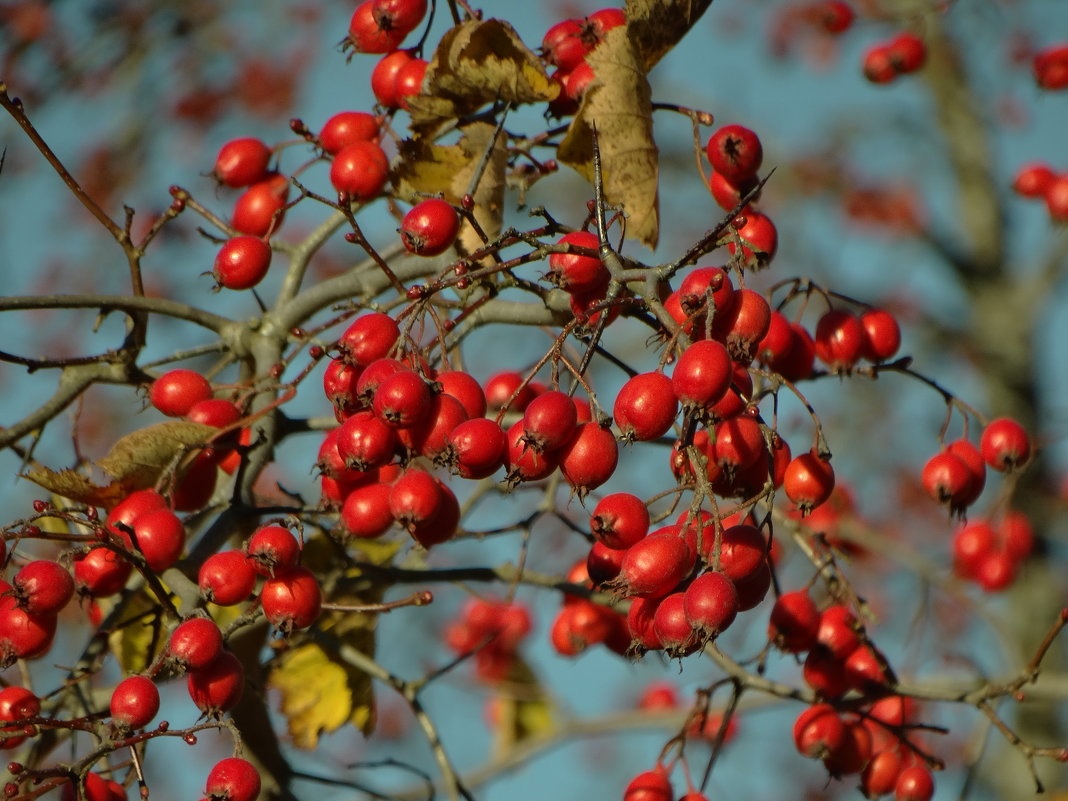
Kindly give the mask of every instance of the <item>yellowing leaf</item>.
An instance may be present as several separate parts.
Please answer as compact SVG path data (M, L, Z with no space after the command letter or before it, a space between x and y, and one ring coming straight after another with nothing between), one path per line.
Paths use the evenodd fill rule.
M347 722L353 714L353 693L348 672L337 662L332 660L318 644L307 643L286 651L268 676L268 685L282 694L281 709L287 720L288 730L295 746L304 749L315 749L321 733L335 731Z
M473 193L475 219L490 238L498 234L502 225L507 151L502 135L494 141L496 127L482 122L463 126L461 139L454 145L435 145L421 139L403 141L400 146L400 156L394 178L399 196L414 203L424 196L442 194L447 201L458 205L465 194L472 190L472 183L479 169L483 169ZM460 240L467 253L476 250L483 244L466 223L461 230ZM483 164L487 150L490 154Z
M658 151L653 139L651 89L625 25L611 30L603 42L586 56L596 77L586 91L581 107L558 150L558 158L574 168L589 180L593 182L592 137L596 127L601 155L604 195L608 204L622 208L627 215L626 234L654 248L657 242L659 230L658 205Z
M502 20L490 19L485 21L473 20L457 25L444 34L428 66L424 80L424 92L408 101L414 129L424 129L437 123L467 114L490 102L508 102L518 104L552 100L559 93L559 86L549 78L540 59L524 45L513 28Z
M166 469L174 466L176 460L192 447L206 443L219 429L193 422L175 420L161 423L137 430L119 439L107 455L96 463L99 467L129 490L143 489L154 485Z
M109 647L126 673L141 673L151 664L164 644L159 614L152 614L159 606L158 601L145 590L141 590L126 603L118 628L111 632L108 637Z
M676 45L703 14L711 4L712 0L628 0L625 5L630 38L634 43L640 67L646 73L668 52Z
M492 702L495 730L495 745L498 756L504 756L517 745L528 739L549 734L556 727L554 706L542 688L536 676L527 663L517 657Z

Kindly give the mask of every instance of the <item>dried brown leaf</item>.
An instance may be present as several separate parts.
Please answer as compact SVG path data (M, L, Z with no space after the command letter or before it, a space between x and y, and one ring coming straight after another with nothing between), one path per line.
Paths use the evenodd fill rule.
M25 472L24 477L55 494L74 502L109 508L115 505L127 494L127 490L118 481L102 486L94 484L86 475L71 469L56 471L46 468Z
M607 204L623 208L627 215L626 236L637 239L650 247L656 247L659 230L658 203L658 151L653 139L651 90L625 26L610 31L604 41L586 57L596 76L586 91L581 107L558 150L558 157L593 183L592 143L593 129L597 131L601 156L604 193Z
M676 45L703 14L711 4L712 0L628 0L625 5L629 34L634 45L640 67L646 73L667 53Z
M474 20L455 26L443 36L428 66L424 82L424 92L408 101L414 129L424 129L440 122L467 114L490 102L508 102L514 105L552 100L559 93L559 86L549 78L541 61L521 40L513 28L502 20L490 19L482 21Z
M153 486L167 469L175 466L175 461L191 448L204 444L219 431L214 427L187 421L173 420L150 426L133 432L119 439L106 456L95 463L117 482L130 490L142 489Z

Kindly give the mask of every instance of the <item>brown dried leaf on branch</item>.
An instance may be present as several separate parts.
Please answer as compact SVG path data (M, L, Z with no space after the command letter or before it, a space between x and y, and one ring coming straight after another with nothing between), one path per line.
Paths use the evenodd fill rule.
M595 76L583 99L582 105L558 151L558 157L593 183L592 138L596 128L601 155L605 198L610 205L621 207L628 215L627 236L655 248L659 233L658 198L658 151L653 137L651 92L647 76L649 69L680 40L710 4L711 0L677 0L673 2L637 0L627 3L628 25L610 30L603 42L586 56Z
M507 150L502 135L494 141L495 127L486 123L472 123L461 128L462 135L458 143L453 145L435 145L421 139L401 141L394 180L398 196L412 204L427 196L441 196L454 205L459 205L464 195L471 190L473 181L480 168L482 172L473 193L475 218L489 237L494 238L502 228ZM483 243L466 223L461 230L460 241L466 252L477 250Z
M52 492L73 501L97 506L110 507L131 491L154 486L167 470L174 469L181 458L191 455L218 433L218 429L198 423L174 420L161 423L137 430L117 440L107 455L94 463L114 480L107 484L99 486L82 473L68 469L58 471L42 468L25 473L25 477Z
M425 92L409 100L413 129L424 132L442 122L468 114L490 102L507 102L514 105L550 101L559 93L559 86L549 78L541 61L521 40L513 28L502 20L490 19L483 21L472 20L454 27L443 36L429 64L424 81Z

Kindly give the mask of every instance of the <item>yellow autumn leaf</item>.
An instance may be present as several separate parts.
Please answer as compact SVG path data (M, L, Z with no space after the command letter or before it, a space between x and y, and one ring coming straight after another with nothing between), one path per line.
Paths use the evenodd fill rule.
M109 647L126 674L142 673L152 663L165 644L158 601L146 590L141 590L128 600L123 609L122 617L117 626L108 636Z
M527 663L517 656L504 680L500 684L493 700L495 749L499 757L503 757L513 748L528 739L543 736L552 732L556 726L554 706L542 687L536 675Z
M547 76L543 62L521 40L513 27L501 19L467 21L454 27L444 34L429 63L423 83L424 92L408 100L413 130L425 129L472 112L485 104L493 102L507 102L513 105L553 100L559 91L559 86Z
M332 661L323 649L315 643L308 643L287 650L269 674L268 685L281 693L281 710L287 721L288 731L296 748L311 749L316 747L320 734L335 731L349 721L353 713L354 697L346 670L337 661Z
M680 41L711 5L712 0L628 0L625 5L629 35L635 47L641 69L646 73Z

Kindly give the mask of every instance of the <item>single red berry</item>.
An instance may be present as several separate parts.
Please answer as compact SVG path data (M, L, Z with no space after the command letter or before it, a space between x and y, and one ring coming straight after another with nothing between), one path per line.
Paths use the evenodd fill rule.
M846 738L846 726L834 708L827 704L816 704L807 708L798 716L793 728L793 735L795 746L800 754L807 757L821 759L841 748Z
M720 343L714 340L702 340L691 344L683 352L676 363L671 379L672 388L676 397L685 409L701 409L713 405L725 395L730 385L732 377L732 363L726 348Z
M842 0L825 0L818 4L819 22L828 33L839 34L849 29L855 18L855 13L850 5Z
M674 423L678 410L678 401L674 392L672 380L660 372L651 372L637 375L628 380L619 391L613 406L614 419L622 434L624 441L646 441L655 439L665 434Z
M1061 175L1055 177L1048 185L1044 194L1045 203L1050 217L1053 221L1062 223L1068 221L1068 175Z
M706 146L706 151L713 169L735 184L741 183L754 177L761 166L763 154L759 137L750 129L735 124L721 127L712 134Z
M715 637L727 629L734 620L738 611L738 594L734 583L722 572L710 570L697 577L684 592L684 608L686 617L693 629L705 638Z
M569 292L576 293L590 292L599 288L611 277L598 256L589 256L576 253L554 253L549 256L550 274L557 285ZM576 231L563 236L557 244L573 245L595 251L599 249L599 239L595 233L584 231Z
M429 64L426 60L419 58L413 58L398 68L395 78L394 90L398 106L405 110L410 110L410 101L422 93L426 74Z
M832 372L848 372L861 357L866 343L865 330L859 318L850 312L842 309L833 309L824 313L818 322L815 334L815 344L817 357L826 364Z
M372 114L356 111L345 111L333 115L323 126L318 137L319 144L327 154L335 155L349 145L359 141L376 141L379 135L379 126L378 121Z
M406 249L411 253L422 256L435 256L443 253L451 247L459 232L460 226L460 219L454 207L446 201L438 198L430 198L419 203L406 214L399 229L402 241Z
M485 478L493 474L502 466L508 445L505 433L495 421L480 417L474 417L457 425L448 435L448 444L451 449L443 458L453 471L464 478L473 479Z
M1058 44L1044 49L1034 54L1033 61L1033 73L1037 84L1040 88L1050 90L1060 90L1068 88L1068 45Z
M254 801L259 796L261 785L260 775L255 767L249 762L241 758L231 757L222 760L215 764L209 773L206 782L205 795L213 801Z
M255 138L239 138L228 142L222 146L216 159L212 175L221 183L230 187L247 187L266 178L271 151L263 142Z
M119 683L112 692L110 703L110 713L114 722L128 729L140 729L146 727L155 717L159 710L160 698L158 689L153 681L145 676L130 676Z
M903 767L903 756L897 748L892 748L875 752L862 774L860 787L865 796L869 798L877 798L893 791Z
M265 237L277 230L282 223L290 185L286 177L275 173L248 187L236 201L233 209L232 225L239 233L256 237Z
M921 480L926 491L937 502L948 505L953 514L962 512L966 505L965 500L973 497L974 475L966 463L957 456L946 449L927 460L921 474Z
M659 769L643 772L634 777L627 786L624 792L623 801L673 801L674 797L670 781L665 773Z
M384 56L376 65L372 72L371 79L371 88L379 104L387 109L398 108L400 104L397 96L396 85L397 72L414 58L411 52L406 50L396 50Z
M1028 517L1022 511L1010 510L1005 513L999 528L1000 539L1006 552L1010 554L1015 560L1021 561L1029 556L1033 550L1035 539L1032 525Z
M0 724L5 724L36 717L40 714L40 700L34 693L18 685L11 685L0 689ZM26 736L10 736L15 733L23 730L23 727L11 726L3 726L0 730L4 736L0 743L0 749L10 750L18 747L26 740Z
M624 594L648 598L659 598L671 593L693 568L695 556L685 539L674 533L661 533L653 532L625 551L619 575L613 584Z
M577 411L570 396L563 392L552 390L540 394L529 402L524 410L523 423L525 440L529 446L540 452L557 450L567 444L574 434L577 426Z
M394 519L389 502L391 487L387 484L376 482L355 488L345 498L341 511L341 523L345 531L349 536L365 539L371 539L381 536L393 525Z
M653 619L653 629L664 651L671 657L682 657L694 652L700 647L700 641L686 613L685 606L686 593L677 590L663 598L656 608Z
M860 322L864 332L862 355L867 360L876 363L886 361L894 356L900 347L901 339L900 328L894 316L885 310L877 309L868 309L860 315Z
M175 417L184 417L193 405L212 396L212 387L207 379L195 371L184 369L174 369L163 374L150 385L148 397L151 404L164 415Z
M560 450L560 468L562 474L580 498L584 498L589 492L607 481L615 471L618 461L618 448L616 440L611 431L593 422L580 424L570 439Z
M300 565L276 570L274 576L265 580L260 596L261 604L266 618L271 625L287 633L292 630L306 628L316 621L321 613L322 594L317 577L308 569Z
M561 455L560 450L540 452L528 444L522 418L510 427L506 433L507 444L506 463L510 479L518 481L536 481L547 477L559 466Z
M383 150L377 143L369 141L356 141L342 149L333 159L330 170L330 181L337 191L356 201L367 201L375 198L380 194L389 177L389 162Z
M986 592L997 592L1005 589L1013 583L1017 575L1018 564L1011 554L1001 549L994 549L981 557L975 569L975 580Z
M430 414L432 395L430 388L420 375L410 370L405 369L384 378L374 391L372 402L374 413L378 418L394 428L409 427L418 423Z
M480 418L485 415L487 404L486 397L482 387L469 373L461 370L438 372L434 379L441 387L442 393L451 395L459 400L464 407L469 419Z
M1027 463L1031 455L1031 444L1029 436L1023 426L1011 418L999 418L994 420L985 427L980 439L980 448L983 458L990 467L1003 472L1009 472Z
M622 550L630 547L646 536L650 523L649 507L637 496L627 493L616 493L604 497L595 505L590 524L591 532L596 540L609 548Z
M861 640L860 634L861 628L860 623L848 608L840 604L835 604L828 607L821 613L817 637L818 645L827 650L835 659L844 660L857 648Z
M851 687L845 669L844 662L836 657L829 651L821 646L817 646L808 652L803 668L803 676L805 681L821 698L836 699L844 695Z
M726 211L732 211L739 206L743 199L758 186L759 180L755 175L737 182L733 182L724 175L714 170L709 175L709 189L714 199L719 206ZM759 199L760 192L752 198L754 202Z
M195 705L206 715L217 718L237 704L242 694L245 682L245 676L242 664L231 652L224 650L206 666L189 672L187 680L187 690Z
M223 650L223 640L221 631L212 619L204 617L192 617L179 624L172 633L167 645L168 655L185 669L194 670L204 668L216 659Z
M366 0L357 7L350 21L347 43L353 47L357 52L371 54L388 53L396 49L401 43L409 31L400 29L385 29L380 26L374 15L374 0Z
M270 576L276 568L293 567L299 559L301 548L296 538L289 529L278 525L266 525L255 530L245 545L244 552L256 572L264 576Z
M210 601L221 606L233 606L246 600L251 593L256 581L256 570L243 551L235 550L227 550L212 555L205 559L198 572L198 583L202 595Z
M769 638L778 648L791 653L800 653L810 650L817 642L821 617L818 609L806 590L798 590L781 594L772 609L768 631Z
M1022 197L1035 198L1044 198L1051 183L1058 177L1049 166L1043 163L1032 163L1023 166L1017 172L1012 187L1014 191Z
M930 801L934 793L934 781L930 770L920 764L902 770L894 787L895 801Z
M98 547L90 550L84 557L75 560L73 572L76 586L81 593L97 598L106 597L117 593L123 589L132 571L132 564L119 554L106 547Z
M730 304L713 322L713 336L725 341L731 357L742 365L748 365L755 358L760 341L766 336L771 324L771 309L766 299L756 291L746 288L740 288L733 293Z
M522 375L514 371L504 371L493 374L485 383L484 392L488 408L495 411L502 409L507 405L510 411L522 412L535 396L535 392L531 389L529 383L525 383Z
M809 452L795 457L786 468L783 484L783 488L788 496L803 514L807 514L814 508L825 502L830 496L835 484L834 472L829 460L825 460L815 453Z
M21 567L12 580L12 588L17 604L31 614L56 613L65 607L73 597L75 590L75 582L68 570L53 560L34 560Z
M863 74L871 82L877 84L886 84L895 80L898 74L890 49L885 43L871 47L864 55L862 65Z
M897 72L901 74L911 73L921 69L926 60L926 46L923 40L914 34L905 32L892 39L887 45L889 56Z
M258 236L239 236L230 239L224 244L215 258L213 274L218 286L235 290L249 289L261 282L266 275L270 265L272 253L270 246Z

